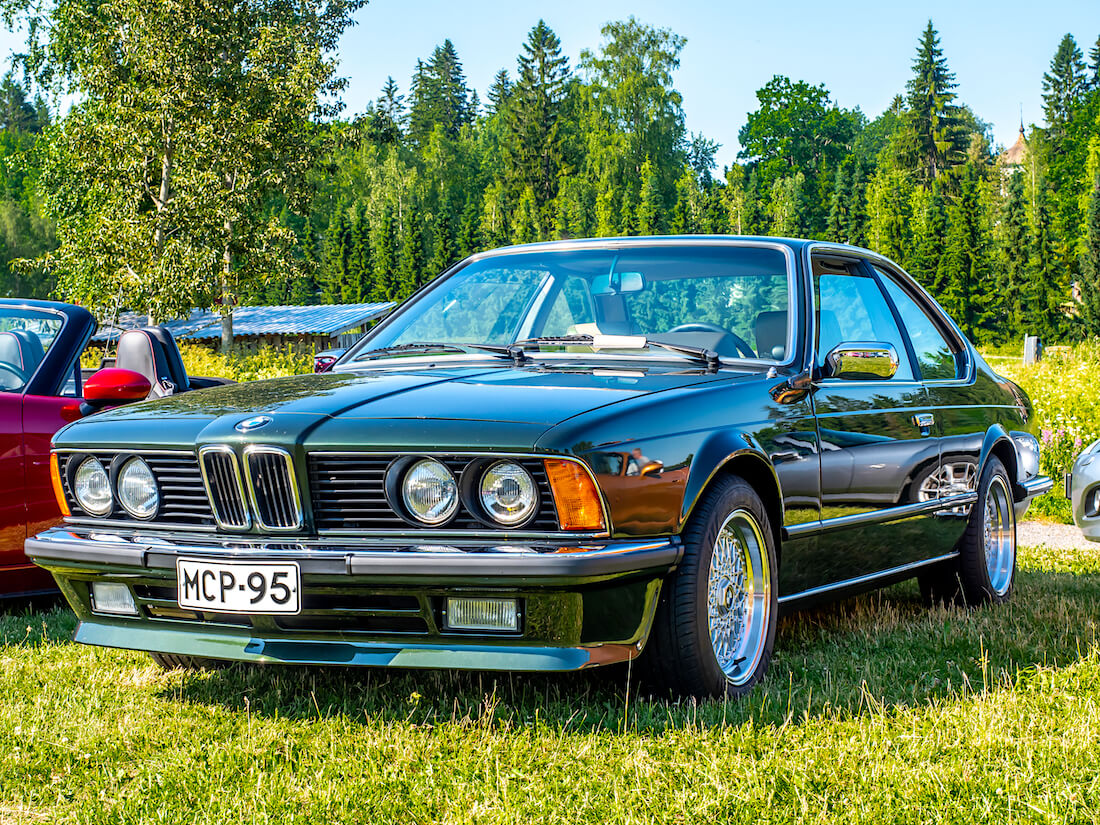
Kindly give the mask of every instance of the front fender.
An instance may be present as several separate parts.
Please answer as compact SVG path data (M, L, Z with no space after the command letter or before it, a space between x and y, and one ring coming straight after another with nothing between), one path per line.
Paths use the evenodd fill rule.
M734 471L754 485L767 506L775 528L783 525L782 496L778 475L768 455L752 435L720 430L706 439L693 459L685 491L679 526L681 531L706 488L717 475L725 471Z

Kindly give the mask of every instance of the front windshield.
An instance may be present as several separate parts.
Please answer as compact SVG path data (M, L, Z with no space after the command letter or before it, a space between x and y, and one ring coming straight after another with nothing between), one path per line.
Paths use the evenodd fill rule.
M505 345L534 338L586 335L642 336L648 341L712 350L722 357L785 361L790 345L790 283L785 255L776 248L735 245L682 244L601 248L546 249L494 256L472 262L410 302L350 354L350 361L368 358L373 351L422 343L464 345ZM667 351L650 349L643 354L653 357L668 357Z

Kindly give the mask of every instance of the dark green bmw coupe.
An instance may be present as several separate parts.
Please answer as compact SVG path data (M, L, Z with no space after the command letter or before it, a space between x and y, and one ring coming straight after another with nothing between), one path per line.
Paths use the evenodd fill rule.
M1014 590L1016 516L1051 482L1040 475L1030 401L1016 385L996 375L933 300L894 264L867 250L809 241L762 238L686 237L570 241L508 248L472 256L426 286L342 356L330 373L216 388L105 411L64 428L55 438L55 485L67 522L26 542L27 555L52 572L79 617L76 641L149 651L165 666L202 666L212 660L437 668L568 670L644 657L653 678L676 693L704 696L742 695L766 673L781 612L917 576L929 600L1003 603Z

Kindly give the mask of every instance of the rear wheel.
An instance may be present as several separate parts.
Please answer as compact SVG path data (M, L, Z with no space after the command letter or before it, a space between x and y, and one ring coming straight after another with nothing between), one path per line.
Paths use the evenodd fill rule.
M705 698L736 697L748 692L766 674L773 650L777 618L777 566L772 532L763 502L748 483L735 476L718 480L704 496L684 533L684 557L675 575L665 584L646 654L650 672L660 684L676 694Z
M1003 464L996 456L990 456L986 462L978 488L978 499L971 509L966 531L959 544L959 555L952 563L940 566L922 575L920 581L923 595L930 602L959 602L969 605L988 603L1005 603L1013 592L1016 567L1016 524L1010 480Z

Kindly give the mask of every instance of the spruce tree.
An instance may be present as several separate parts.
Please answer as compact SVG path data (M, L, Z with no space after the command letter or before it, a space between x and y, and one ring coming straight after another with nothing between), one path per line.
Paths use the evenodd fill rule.
M410 91L409 134L416 145L423 146L437 125L441 126L445 135L452 139L456 138L463 125L473 122L475 109L459 58L452 42L448 39L436 48L427 63L418 60Z
M1081 313L1085 334L1091 336L1100 335L1100 170L1095 176L1089 196L1086 220L1086 231L1080 263L1081 275L1079 287L1081 296Z
M939 295L944 286L939 277L940 265L944 252L944 243L947 227L945 204L936 183L930 189L916 188L912 195L912 237L910 243L911 253L907 262L908 272L930 291Z
M1028 278L1024 293L1029 332L1038 335L1045 343L1057 340L1063 331L1061 304L1065 296L1064 271L1056 251L1053 224L1045 183L1040 180L1036 185L1033 200L1029 270Z
M369 295L369 300L381 302L394 300L398 292L397 273L398 245L397 224L392 207L387 203L383 208L378 220L372 227L371 247L373 251L372 260L373 275L371 291Z
M481 206L481 201L476 193L471 192L467 197L456 242L456 258L460 260L483 248L480 232Z
M1098 36L1096 43L1090 51L1089 55L1091 60L1090 65L1089 84L1092 89L1100 89L1100 36Z
M349 238L350 250L347 269L347 280L341 292L344 302L365 302L370 294L373 277L369 235L370 231L369 220L365 206L361 201L357 201L350 214Z
M917 56L913 62L913 76L907 83L906 133L904 137L905 150L912 168L917 172L918 180L925 185L964 162L968 139L963 121L961 108L955 104L955 76L949 70L941 48L938 34L930 20L920 40Z
M490 102L489 114L494 115L502 113L511 97L513 89L513 85L506 69L502 69L497 72L489 89L487 95Z
M432 253L427 265L429 277L433 277L441 273L457 260L459 256L456 251L456 217L448 193L444 192L440 199L438 208L430 227L432 239Z
M506 170L517 192L531 188L537 208L541 211L555 196L564 153L564 138L561 125L565 114L566 91L570 76L568 59L562 54L560 40L544 22L540 20L530 32L518 60L517 79L510 96L506 114L507 134L502 147Z
M1017 169L1009 180L999 227L1000 237L999 251L1003 279L1004 327L1004 337L1015 339L1026 333L1027 306L1025 301L1029 262L1029 236L1023 171Z
M1042 82L1045 118L1051 130L1053 140L1056 144L1063 138L1074 111L1088 89L1088 80L1082 54L1071 34L1065 34L1050 64L1050 71L1044 74Z
M866 248L867 240L866 180L862 164L856 157L849 179L849 206L846 231L847 243Z
M850 243L848 236L849 217L851 205L849 180L844 165L837 166L830 203L830 208L826 226L826 239L836 242Z
M347 281L350 252L350 228L346 206L340 206L330 222L326 238L326 249L322 275L322 300L326 303L339 303L342 299L344 286Z
M371 138L378 143L393 144L397 143L401 140L407 120L407 116L404 106L404 96L400 94L397 84L392 77L388 77L379 97L375 103L370 121Z
M410 209L405 218L405 224L402 232L401 247L398 264L396 290L391 296L392 300L404 300L426 281L425 270L425 254L422 223L419 218L419 209Z
M998 296L988 263L988 238L979 191L980 181L976 170L969 163L960 180L958 196L947 212L947 228L944 251L940 263L938 279L942 285L938 299L949 314L971 340L987 342L991 337L990 323L996 317Z

